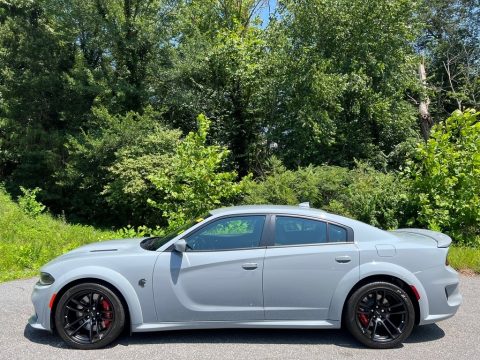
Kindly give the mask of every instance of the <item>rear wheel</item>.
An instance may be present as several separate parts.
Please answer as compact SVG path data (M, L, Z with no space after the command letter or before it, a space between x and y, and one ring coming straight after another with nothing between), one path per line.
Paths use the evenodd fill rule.
M74 286L66 291L61 297L55 309L55 325L58 333L67 344L78 349L95 349L103 347L110 343L118 337L122 331L125 323L125 311L121 302L117 294L105 286L95 283L85 283Z
M375 282L363 286L355 291L348 300L346 312L346 326L353 336L359 341L369 347L374 348L389 348L396 347L406 339L412 331L415 321L415 312L413 304L407 293L401 288L393 284L386 282Z

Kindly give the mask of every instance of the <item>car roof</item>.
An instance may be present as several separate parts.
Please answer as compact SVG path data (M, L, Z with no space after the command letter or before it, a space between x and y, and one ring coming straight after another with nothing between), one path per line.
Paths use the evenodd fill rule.
M258 213L262 214L265 213L287 214L296 215L305 215L314 217L327 218L329 214L322 210L311 208L304 206L297 206L275 205L246 205L242 206L235 206L216 209L209 212L213 215L231 215L235 214Z

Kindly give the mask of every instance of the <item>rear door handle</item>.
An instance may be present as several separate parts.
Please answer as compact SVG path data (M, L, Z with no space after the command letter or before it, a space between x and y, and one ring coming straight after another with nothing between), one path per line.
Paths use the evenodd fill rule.
M258 266L258 264L256 263L246 263L242 265L242 268L246 270L253 270L257 268Z
M341 263L347 263L351 261L351 257L346 255L344 256L339 256L335 258L336 262Z

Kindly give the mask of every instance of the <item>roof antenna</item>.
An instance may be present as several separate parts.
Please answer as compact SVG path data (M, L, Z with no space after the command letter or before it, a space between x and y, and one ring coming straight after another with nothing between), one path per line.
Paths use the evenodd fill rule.
M304 203L301 203L297 206L304 208L310 208L310 203L308 202L302 202Z

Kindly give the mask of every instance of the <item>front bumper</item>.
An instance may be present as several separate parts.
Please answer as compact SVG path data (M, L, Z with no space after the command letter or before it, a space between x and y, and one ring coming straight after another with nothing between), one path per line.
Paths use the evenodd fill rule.
M43 324L42 324L38 321L38 317L36 313L29 318L28 323L32 328L40 330L49 330L45 328Z
M443 267L440 269L436 268L424 271L416 275L424 287L428 298L428 314L422 314L419 325L424 325L434 323L452 317L457 311L462 302L462 297L459 290L459 277L457 272L449 266Z
M28 322L33 328L42 330L46 330L51 331L52 329L50 321L50 316L51 312L49 306L50 300L54 294L52 286L41 286L37 284L34 287L31 297L32 302L35 310L35 314L31 316Z

